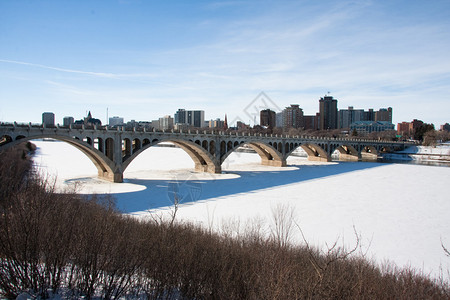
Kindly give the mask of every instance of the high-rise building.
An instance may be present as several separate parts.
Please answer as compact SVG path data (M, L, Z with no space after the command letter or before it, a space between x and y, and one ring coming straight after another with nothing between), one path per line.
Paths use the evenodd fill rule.
M364 111L364 119L362 120L367 121L375 121L375 113L373 109L369 109L368 111Z
M320 98L319 103L319 111L320 115L319 128L321 130L333 129L337 129L338 127L338 116L337 105L337 101L335 98L334 100L332 96L325 96L322 98Z
M280 113L276 113L276 127L281 128L282 128L284 123L284 119L283 112L278 112Z
M286 107L283 111L283 127L286 128L303 128L304 126L303 114L303 110L297 105L292 104L290 107Z
M73 124L74 124L74 118L70 116L67 116L63 118L63 126L66 126L67 127Z
M187 113L185 109L180 109L175 113L174 118L174 123L177 124L187 124L187 119L186 115Z
M265 109L265 110L260 111L260 124L261 126L265 126L269 128L274 128L276 125L276 113L273 111L269 109Z
M42 115L42 125L47 126L54 126L55 124L55 117L54 113L50 112L44 112Z
M349 106L348 109L343 109L339 110L338 117L338 128L350 128L350 125L355 122L360 121L364 121L364 110L362 109L354 109L353 106Z
M307 115L303 117L304 121L304 129L307 130L318 130L319 128L319 113L315 114L317 115Z
M114 126L123 125L124 123L124 119L122 117L114 116L110 118L109 119L109 126Z
M180 109L175 113L174 118L174 123L178 125L188 125L193 127L202 128L205 122L204 119L204 111L202 110L190 110Z
M169 130L174 128L174 118L168 115L165 116L160 118L159 119L159 129L165 130Z
M393 110L392 112L392 107L388 107L390 108L381 108L376 112L375 113L375 121L386 121L392 123L392 116Z

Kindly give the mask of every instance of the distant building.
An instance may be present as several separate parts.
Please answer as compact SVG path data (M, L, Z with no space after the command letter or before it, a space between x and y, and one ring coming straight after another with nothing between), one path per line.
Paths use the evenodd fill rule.
M315 114L317 115L308 115L303 117L304 121L304 129L307 130L318 130L319 128L319 113Z
M362 120L367 121L375 121L375 113L373 109L372 108L367 111L364 111L364 119Z
M100 120L92 117L90 110L88 114L84 119L83 119L75 121L74 124L83 124L86 126L91 126L96 125L101 126L102 124Z
M150 126L154 129L159 130L160 128L160 121L159 119L157 120L153 120L150 122Z
M280 113L276 113L276 127L281 128L284 126L284 119L283 112L278 112Z
M449 131L450 133L450 124L448 123L445 124L440 126L440 130L443 131Z
M187 113L185 109L179 109L174 115L174 123L177 124L187 124Z
M159 129L166 130L170 130L174 128L174 118L168 115L165 116L159 119Z
M67 127L73 124L74 124L74 118L70 116L67 116L63 118L63 126Z
M276 127L276 112L269 109L265 109L260 111L260 124L261 126L265 126L269 128L273 128Z
M206 127L213 128L224 129L225 125L225 121L220 120L218 117L216 120L211 120L207 122L208 124L208 126Z
M380 132L388 130L394 130L394 124L390 123L386 121L359 121L355 122L350 125L350 129L351 131L356 130L359 136L360 135L366 135L372 132Z
M55 126L55 117L54 113L50 112L44 112L42 115L42 125L47 126Z
M349 106L348 109L343 109L339 110L338 117L338 128L348 129L352 123L359 121L368 121L364 119L364 110L362 109L354 109L353 106Z
M397 124L397 134L404 136L411 136L412 130L412 126L411 122L402 122Z
M174 118L174 124L179 125L188 125L188 126L200 128L204 126L205 120L204 115L204 111L202 110L190 110L180 109L175 113Z
M411 137L412 136L414 136L416 130L423 125L423 121L415 119L411 122L406 122L398 123L397 126L397 132L399 135Z
M245 122L237 121L236 126L239 129L249 129L250 127L250 125L243 123Z
M338 127L338 119L337 100L330 96L325 96L319 100L319 111L320 115L319 128L320 130L337 129Z
M387 108L380 108L377 112L370 108L367 112L362 109L354 109L353 106L349 106L348 109L343 109L339 110L338 117L338 128L344 129L349 128L352 123L360 121L384 121L392 123L392 113L393 111L391 107Z
M303 111L297 104L293 104L289 107L286 107L283 111L283 127L286 128L304 128Z
M375 121L386 121L392 123L392 116L393 112L392 107L388 107L390 108L381 108L377 111L375 113Z
M109 126L113 127L116 126L123 125L124 123L124 118L116 116L114 116L109 118Z

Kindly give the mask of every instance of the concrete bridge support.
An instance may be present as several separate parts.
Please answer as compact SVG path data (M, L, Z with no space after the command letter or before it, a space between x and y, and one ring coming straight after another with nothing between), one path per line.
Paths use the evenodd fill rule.
M253 143L249 143L249 145L258 153L261 158L261 163L262 165L271 166L282 167L286 166L286 159L282 157L281 153L276 150L271 146L267 144L259 143Z
M330 162L331 160L331 156L326 153L324 149L323 149L319 146L315 144L311 144L307 143L309 144L303 144L301 145L302 149L306 152L308 156L308 160L313 161Z
M361 154L361 159L364 161L377 161L378 157L378 152L375 147L371 146L366 146L362 149Z
M359 159L358 151L352 146L350 145L341 145L343 146L339 146L337 149L339 152L339 160L342 161L358 161Z

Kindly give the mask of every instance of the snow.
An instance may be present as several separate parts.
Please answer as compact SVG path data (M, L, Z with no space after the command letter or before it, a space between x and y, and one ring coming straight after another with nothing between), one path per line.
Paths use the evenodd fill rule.
M446 144L442 144L434 146L415 146L409 147L402 151L397 152L399 153L416 154L422 154L439 155L443 155L450 156L450 143L444 143Z
M447 143L434 146L414 146L406 148L405 150L394 153L386 153L382 154L383 158L389 160L408 161L416 163L425 164L441 164L439 165L450 167L450 143Z
M218 230L233 227L236 231L241 226L259 223L268 235L273 222L273 211L280 207L291 209L308 242L322 248L337 241L339 245L354 246L356 241L355 232L361 237L361 253L379 263L394 261L399 267L410 266L437 277L442 269L447 279L450 268L450 258L445 256L440 241L450 248L450 200L448 188L450 176L450 168L407 164L389 164L369 162L311 162L299 157L290 157L286 168L261 166L258 154L236 152L231 154L223 164L224 174L193 173L194 165L189 156L179 148L153 147L145 151L130 164L124 175L125 183L110 183L96 178L97 171L91 161L75 148L62 142L34 141L38 148L35 161L43 172L56 177L56 186L61 189L72 187L76 182L79 193L109 193L113 194L121 211L143 218L156 214L165 215L172 213L174 198L180 202L177 219L190 221ZM294 227L292 242L302 242L300 231Z

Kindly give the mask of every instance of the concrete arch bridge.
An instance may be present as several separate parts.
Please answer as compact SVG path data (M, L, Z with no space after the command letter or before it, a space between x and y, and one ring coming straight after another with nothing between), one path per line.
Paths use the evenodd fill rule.
M376 160L379 153L403 150L414 143L371 140L331 138L325 138L306 136L296 136L236 133L213 133L205 131L192 130L184 131L148 131L126 130L120 127L114 130L103 127L86 128L82 126L77 129L71 126L47 128L40 126L14 124L0 124L0 150L8 148L24 141L47 138L63 141L81 150L94 164L97 168L99 177L115 182L123 182L123 173L131 162L144 151L150 147L162 142L171 142L183 149L194 161L196 171L203 172L220 173L222 164L231 153L241 146L248 145L260 155L262 165L275 166L286 166L286 159L300 146L307 154L309 160L322 161L331 161L331 155L336 149L339 153L339 159L348 161L369 160Z

